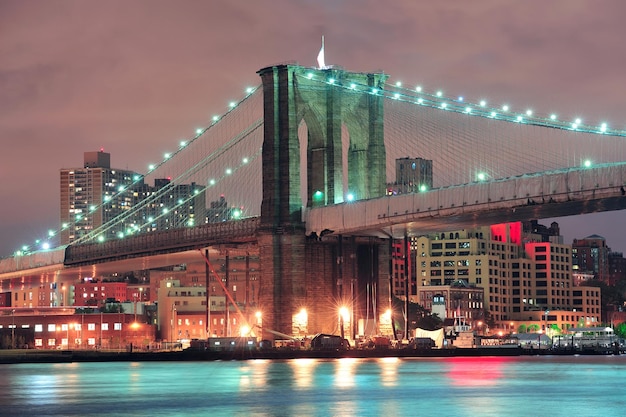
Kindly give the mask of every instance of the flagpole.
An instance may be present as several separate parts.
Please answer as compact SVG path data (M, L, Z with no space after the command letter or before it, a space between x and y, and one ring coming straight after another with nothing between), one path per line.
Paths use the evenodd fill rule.
M322 35L321 39L322 41L321 48L318 55L317 59L318 63L318 67L321 69L325 69L326 68L324 56L324 36Z

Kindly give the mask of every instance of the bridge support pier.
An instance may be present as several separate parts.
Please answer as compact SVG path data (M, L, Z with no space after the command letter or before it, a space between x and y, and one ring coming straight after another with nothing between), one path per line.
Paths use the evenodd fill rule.
M383 95L370 93L383 89L387 75L354 73L338 69L313 69L290 65L278 65L261 69L259 73L263 83L264 105L263 178L263 198L261 206L261 223L258 236L261 269L259 302L263 311L263 328L275 331L274 336L282 334L303 336L318 333L340 333L339 307L353 304L360 291L372 290L366 297L380 297L386 287L375 284L381 275L387 277L376 258L380 250L368 251L338 236L307 237L302 215L303 207L342 203L348 198L364 199L382 196L385 192L386 162L383 132ZM354 308L352 312L363 310L372 314L381 304L373 301L371 310ZM358 315L350 319L350 334L355 333ZM306 172L300 172L300 157L306 155ZM299 128L306 125L307 139L299 138ZM361 86L357 89L337 88L336 84ZM371 258L368 262L361 260L359 254ZM355 280L354 273L364 276Z
M388 261L389 253L386 242L367 238L361 240L331 236L322 239L308 238L297 231L278 233L263 233L258 236L261 265L259 302L263 317L264 338L271 339L281 338L280 334L299 337L310 336L320 333L340 334L342 319L346 338L353 338L357 335L377 333L380 316L389 308ZM343 306L347 310L348 318L340 318L340 310Z

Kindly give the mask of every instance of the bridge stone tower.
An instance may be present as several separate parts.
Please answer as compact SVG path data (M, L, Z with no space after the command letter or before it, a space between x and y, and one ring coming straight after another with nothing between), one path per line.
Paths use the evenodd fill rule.
M302 216L303 207L343 203L349 193L360 199L382 196L385 192L386 166L383 127L383 96L370 92L382 90L387 76L383 74L354 73L335 68L325 69L314 69L293 65L278 65L261 69L258 73L262 80L264 99L264 138L262 154L263 172L263 194L261 210L261 226L258 237L261 265L259 302L263 311L263 328L289 334L298 332L298 313L304 307L308 313L306 333L331 332L337 328L337 304L342 298L342 269L351 267L343 264L345 257L340 245L323 244L318 237L306 237ZM300 172L301 149L306 146L306 172ZM308 135L301 145L298 132L305 123ZM302 201L301 178L306 173L306 201ZM350 255L353 263L357 262L355 249Z

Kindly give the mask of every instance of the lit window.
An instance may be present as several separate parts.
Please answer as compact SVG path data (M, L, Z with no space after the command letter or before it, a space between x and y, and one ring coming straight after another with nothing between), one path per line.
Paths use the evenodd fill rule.
M42 332L43 330L43 325L41 324L36 324L35 327L35 332ZM41 340L40 338L39 340Z

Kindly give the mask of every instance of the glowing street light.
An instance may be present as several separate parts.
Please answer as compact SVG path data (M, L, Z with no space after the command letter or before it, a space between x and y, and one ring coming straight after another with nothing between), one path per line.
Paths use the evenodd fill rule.
M339 314L340 326L341 338L344 339L345 337L344 328L344 324L349 321L350 316L349 314L349 310L344 306L343 306L339 308Z
M308 313L306 309L302 308L299 312L294 315L292 319L294 328L294 333L304 334L308 333Z

